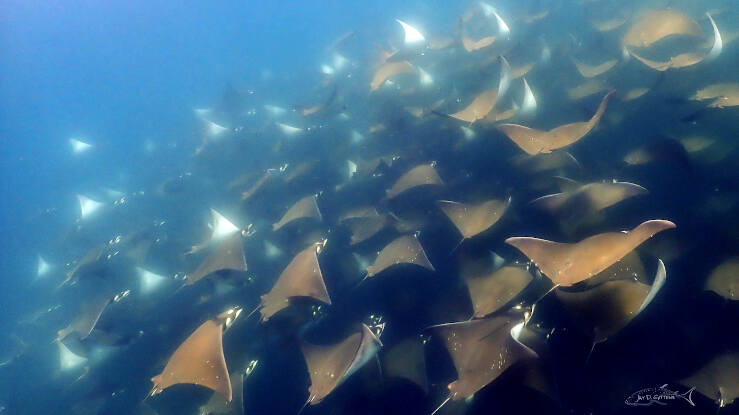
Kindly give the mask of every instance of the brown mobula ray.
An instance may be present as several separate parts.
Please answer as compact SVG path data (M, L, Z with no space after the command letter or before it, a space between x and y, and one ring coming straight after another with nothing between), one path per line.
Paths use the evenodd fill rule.
M207 256L196 270L192 273L185 276L185 285L191 285L203 278L213 273L226 270L243 271L247 271L247 266L242 244L242 238L240 233L234 233L234 234L224 237L211 253Z
M476 41L468 37L463 36L461 40L464 48L468 52L473 52L487 47L491 45L495 42L496 38L494 36L490 36L484 37Z
M707 52L693 52L681 53L671 57L666 61L656 61L641 56L629 48L625 50L632 56L636 58L641 62L651 68L660 71L665 71L669 69L676 69L691 66L699 63L707 59L714 59L720 54L723 47L723 42L719 30L710 14L705 13L710 21L713 28L714 37L711 49Z
M448 385L450 393L442 406L449 400L456 401L470 397L475 393L496 379L511 366L519 361L536 357L535 353L517 341L517 332L523 323L522 319L511 313L503 315L476 320L438 325L430 328L435 335L443 339L450 354L459 378Z
M573 182L569 189L565 189L561 192L540 197L530 203L538 208L543 209L558 217L568 216L581 218L598 212L631 197L648 193L647 189L637 184L626 182L598 182L583 184Z
M612 91L604 96L595 114L587 122L577 122L563 125L548 131L537 130L525 126L514 124L502 124L498 126L498 129L507 136L524 151L528 154L533 155L541 153L549 153L555 150L571 145L585 136L596 126L604 113L609 100L615 91Z
M511 71L511 79L514 80L526 75L529 71L534 68L535 64L535 63L531 62L520 66L513 67Z
M695 65L703 61L708 56L704 53L696 53L692 52L682 53L672 57L666 61L658 61L649 59L641 56L630 50L629 49L629 54L647 66L658 71L665 71L669 69L678 69Z
M704 366L691 376L680 381L681 384L693 387L702 394L712 399L718 404L719 408L732 404L739 395L739 352L735 351L724 353L714 358Z
M666 37L674 35L687 35L699 37L703 37L703 33L700 27L695 20L684 14L673 10L662 10L660 11L651 11L646 13L636 22L632 25L623 37L623 44L627 46L638 47L642 48L647 47Z
M505 242L517 248L536 264L539 269L557 285L562 286L569 286L592 277L609 267L652 236L664 230L674 228L675 224L666 220L649 220L639 225L631 231L609 232L591 236L577 243L562 243L529 237L516 237L508 238Z
M305 359L311 382L309 389L309 396L305 404L317 405L337 387L373 357L382 345L379 339L366 325L362 324L360 330L352 334L342 341L332 345L317 345L305 342L300 345Z
M627 19L624 17L620 17L616 16L618 17L613 17L607 20L600 20L596 21L594 20L590 22L594 28L600 32L605 32L613 30L617 28L626 23Z
M374 207L365 207L345 213L338 221L350 229L351 233L350 245L354 245L362 242L377 234L389 224L390 220L389 216L385 214L380 215Z
M560 151L554 151L550 153L533 155L524 154L520 154L511 158L511 164L530 174L534 174L552 170L566 169L571 168L580 168L579 162L567 151L562 150Z
M427 185L444 185L443 181L434 168L435 163L431 163L429 164L422 164L413 168L404 174L395 182L391 188L386 190L386 194L387 198L391 199L408 190L415 187Z
M485 231L491 227L499 220L506 210L510 203L511 197L506 200L500 200L494 199L485 201L479 204L465 204L457 202L443 200L437 201L437 205L453 223L462 236L460 244L465 240L473 237Z
M367 274L365 278L372 277L380 273L393 265L402 264L414 264L432 271L436 271L430 262L423 248L415 235L404 235L392 241L380 251L373 264L367 267Z
M662 261L658 259L658 267L654 281L651 286L637 281L629 280L621 280L609 281L581 292L567 292L560 289L555 290L556 296L582 329L587 333L593 336L593 348L597 344L605 341L622 329L648 305L664 284L666 277L666 271Z
M113 294L106 289L104 292L100 293L90 302L83 306L79 315L65 328L58 331L57 340L62 340L72 333L77 333L81 341L88 337L94 328L102 314L113 298Z
M495 262L493 255L487 255L477 259L460 258L460 275L467 286L474 312L473 318L482 318L499 310L520 294L533 280L531 273L522 265L513 264L500 267Z
M230 373L229 378L231 382L232 390L232 400L228 403L221 394L214 392L206 404L199 408L199 415L244 415L243 389L244 373L240 371Z
M580 74L584 77L588 78L592 78L600 75L608 71L614 67L618 61L614 59L606 61L597 65L589 65L582 63L578 61L573 58L572 61L575 66Z
M282 272L270 291L262 296L259 308L262 322L266 321L279 311L287 307L291 298L302 297L308 297L330 305L331 301L325 285L317 255L322 244L312 244L296 255Z
M568 97L572 100L579 100L592 95L611 89L606 83L599 79L589 79L581 84L566 90Z
M478 120L485 118L493 109L497 101L497 96L498 92L497 89L490 89L479 94L467 107L460 111L449 115L451 117L463 121L465 121L471 124Z
M706 106L709 108L721 108L739 106L739 83L723 83L710 85L699 90L688 99L700 101L711 99L713 100Z
M232 401L232 387L225 360L222 343L223 330L228 329L241 312L241 308L235 307L227 310L216 317L205 322L196 329L174 352L169 359L163 371L150 379L154 384L149 396L157 395L170 386L177 384L193 384L206 387L222 395L228 403Z
M428 393L429 387L426 372L424 346L421 338L415 336L403 340L393 346L383 353L382 360L382 364L384 376L388 378L401 378L406 379L420 387L424 392Z
M739 257L733 257L723 262L712 271L705 283L704 288L706 290L712 291L726 299L731 300L735 300L739 299Z
M296 220L306 218L314 219L320 222L322 218L316 199L316 195L310 195L301 199L292 206L288 210L280 220L273 224L273 232L278 230L287 224Z
M372 91L379 89L382 84L390 78L403 73L413 73L414 69L413 65L406 61L401 61L399 62L388 62L381 65L377 70L374 75L370 85Z

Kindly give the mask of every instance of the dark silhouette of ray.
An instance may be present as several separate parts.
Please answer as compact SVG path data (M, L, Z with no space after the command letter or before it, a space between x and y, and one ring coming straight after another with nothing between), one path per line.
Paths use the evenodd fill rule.
M714 358L708 363L691 376L679 382L682 384L693 387L702 394L714 400L717 404L719 408L732 404L739 395L739 352L734 351L721 354Z
M372 91L379 89L388 79L402 73L413 73L414 69L413 65L406 61L402 61L398 62L389 62L385 63L378 68L374 75L370 86Z
M429 185L444 185L443 181L434 168L436 164L432 163L430 164L424 164L416 166L404 174L395 182L391 188L386 190L386 194L387 198L391 199L408 190L415 187Z
M335 83L329 96L324 103L323 103L308 107L298 107L299 112L304 116L312 116L321 113L325 109L329 107L335 101L338 94L338 88Z
M242 238L240 233L234 233L234 234L224 237L194 272L185 276L185 285L191 285L203 278L218 271L232 270L237 271L246 271L247 269L242 243Z
M423 342L417 335L403 340L384 352L382 357L384 377L391 378L395 377L406 379L420 387L424 392L428 393L429 387L427 378Z
M79 260L72 270L66 273L66 277L60 286L63 286L68 284L72 285L78 282L85 270L90 268L99 261L105 251L106 245L104 244L100 244L89 251L84 257Z
M320 211L318 207L315 194L310 196L307 196L301 199L292 206L279 221L273 224L273 231L276 231L291 222L299 219L308 218L314 219L320 222L322 218Z
M574 59L571 59L573 63L576 67L579 73L584 77L588 78L592 78L600 75L608 71L614 67L618 61L614 59L612 60L608 60L600 64L596 65L589 65L582 63Z
M151 396L157 395L170 386L183 383L199 385L210 389L222 395L228 403L232 401L232 387L223 352L222 337L224 330L229 328L242 310L237 307L226 311L200 325L173 353L162 372L151 379L154 385L150 393Z
M76 333L81 341L88 337L94 328L103 312L113 299L113 295L107 290L105 290L88 303L84 304L80 313L66 328L58 331L58 340L62 340L72 333Z
M374 236L387 226L390 222L389 216L385 214L380 215L374 207L365 207L345 213L338 221L349 228L351 232L350 244L353 245L360 243Z
M487 47L491 45L495 42L496 38L494 36L490 36L484 37L478 40L474 40L468 37L463 36L461 40L464 48L467 52L473 52Z
M674 228L676 224L665 220L652 220L642 223L631 231L603 233L589 237L577 243L561 243L530 237L518 237L508 238L505 242L517 248L534 262L541 271L557 285L568 286L592 277L609 267L652 236L664 230Z
M666 271L662 261L658 259L658 267L654 281L651 286L637 281L629 280L621 280L609 281L581 292L569 292L559 289L555 290L556 295L581 328L587 333L593 336L593 348L598 344L605 341L622 329L648 305L664 284L666 277Z
M595 182L582 185L578 183L574 183L573 189L563 190L562 192L539 197L531 202L535 207L546 210L557 217L581 218L598 212L631 197L648 193L647 189L636 184L625 182Z
M317 255L322 244L313 244L296 255L282 272L272 288L269 292L261 296L260 311L262 322L266 321L279 311L288 306L291 298L306 297L331 305L331 301L325 285Z
M345 380L360 368L376 354L382 344L372 331L362 323L360 331L352 334L341 342L331 345L317 345L303 342L301 346L310 377L311 383L309 394L306 404L316 405L320 402Z
M723 262L712 271L705 283L704 289L712 291L726 299L731 300L735 300L739 299L739 257L733 257Z
M214 393L205 405L199 407L199 415L244 415L243 389L244 373L239 371L234 371L229 376L232 386L232 400L228 403L220 393Z

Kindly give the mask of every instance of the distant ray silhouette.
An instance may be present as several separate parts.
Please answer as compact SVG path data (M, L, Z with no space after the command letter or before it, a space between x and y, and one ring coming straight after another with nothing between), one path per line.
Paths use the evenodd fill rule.
M240 233L235 233L222 239L209 255L194 272L185 276L185 285L191 285L203 278L213 273L224 270L247 271L247 266L242 244L242 238Z
M610 266L623 257L643 242L657 233L667 229L675 228L675 224L665 220L651 220L643 223L630 231L620 232L609 232L591 236L577 243L562 243L528 237L517 237L509 238L504 242L517 248L533 261L541 271L557 285L568 286L592 277Z
M221 394L214 392L206 404L199 408L199 415L244 415L243 389L244 373L239 371L234 371L229 376L232 386L232 400L228 403Z
M524 76L535 67L535 63L531 62L520 66L513 67L511 71L512 79L516 79L520 78Z
M228 403L232 401L232 387L223 351L222 338L225 329L229 327L241 312L241 308L232 308L203 323L174 351L162 372L151 379L154 384L150 394L155 396L172 385L185 383L203 386L221 394Z
M612 60L608 60L602 63L595 65L589 65L582 63L578 61L573 58L572 61L575 66L580 74L584 77L588 78L592 78L600 75L608 71L614 67L618 61L614 59Z
M621 330L649 304L664 284L666 277L665 265L659 259L657 272L652 286L632 280L621 280L609 281L584 291L576 292L567 292L560 289L555 290L556 295L581 328L587 333L593 336L593 343L597 344L603 342Z
M735 301L739 299L739 257L733 257L724 261L718 266L712 270L705 283L704 288L706 290L712 291L726 299Z
M429 390L429 386L427 378L423 343L418 336L412 336L401 341L383 353L382 359L384 376L388 378L404 378L420 387L426 394Z
M474 40L468 37L464 36L461 38L464 49L468 52L473 52L487 47L491 45L495 42L495 37L491 36L484 37L478 40Z
M647 189L634 183L622 182L593 182L595 183L582 184L576 183L573 189L540 197L530 202L536 207L545 210L558 217L569 216L576 216L580 218L600 211L631 197L648 193Z
M103 255L106 248L106 244L100 244L89 251L84 257L80 259L72 269L66 273L66 279L60 284L63 285L77 283L83 274L85 270L97 263Z
M351 232L350 244L355 245L364 241L372 237L381 231L390 223L390 217L386 214L380 215L374 207L365 207L366 210L348 212L340 218L340 222L349 228Z
M292 206L288 210L280 220L273 224L273 231L277 231L289 223L301 219L307 218L314 219L320 222L322 218L316 199L316 195L311 195L303 198L298 201Z
M709 108L721 108L739 106L739 83L722 83L720 84L714 84L700 89L689 99L696 100L713 100L706 106Z
M315 405L319 403L349 377L374 356L382 345L380 341L366 325L362 324L360 331L352 334L341 342L331 345L317 345L303 342L301 346L310 377L311 383L309 394L306 404Z
M375 73L370 86L371 90L374 91L378 89L389 79L397 75L405 73L413 73L414 69L413 65L405 61L399 62L388 62L379 67Z
M681 384L694 387L702 394L715 401L720 409L732 404L739 395L739 352L735 351L730 351L717 356L691 376L680 381Z
M626 18L617 16L606 20L595 20L591 21L592 26L600 32L607 32L615 29L621 26L627 22Z
M404 174L395 182L391 188L386 190L386 196L391 199L408 190L415 187L429 185L444 185L443 181L434 168L434 163L429 164L424 164L416 166Z
M76 333L81 341L88 337L96 325L101 315L113 299L113 294L105 290L89 302L83 305L80 314L65 328L58 331L58 340L62 340L70 334Z

